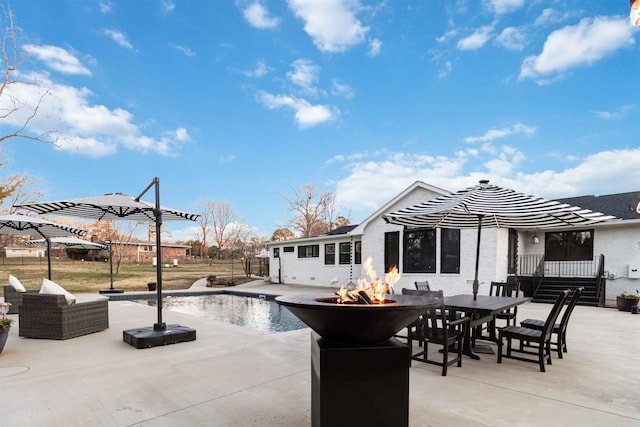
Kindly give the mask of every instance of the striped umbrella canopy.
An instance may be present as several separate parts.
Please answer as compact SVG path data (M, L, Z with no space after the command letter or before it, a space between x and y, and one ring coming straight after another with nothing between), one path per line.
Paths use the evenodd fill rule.
M29 245L47 244L47 254L49 270L48 277L51 281L51 249L65 247L75 249L101 249L106 250L107 246L75 237L71 236L66 236L64 237L54 237L47 239L39 239L26 242Z
M448 195L441 196L413 206L405 208L383 215L386 222L410 227L449 228L478 228L475 274L473 286L474 298L477 294L479 284L478 281L481 229L485 227L541 229L569 226L584 226L615 219L615 217L586 209L521 193L490 184L488 180L482 180L479 184Z
M42 214L49 214L71 216L97 220L127 220L151 222L155 222L156 218L155 214L156 206L138 198L120 193L112 193L100 196L70 199L57 201L29 203L15 206L17 208L27 209ZM196 220L199 215L190 213L167 207L159 206L163 220Z
M24 235L36 237L42 237L47 244L47 251L50 252L50 238L66 236L71 234L82 235L87 231L78 228L56 223L37 217L21 214L8 214L6 215L0 215L0 234L9 234ZM49 257L48 262L48 278L51 279L51 262Z
M74 237L66 236L68 237L56 237L49 239L52 248L56 248L65 247L75 249L101 249L106 250L107 246L101 244L78 238ZM27 242L28 245L33 245L42 244L46 243L45 239L40 239L36 240L32 240Z

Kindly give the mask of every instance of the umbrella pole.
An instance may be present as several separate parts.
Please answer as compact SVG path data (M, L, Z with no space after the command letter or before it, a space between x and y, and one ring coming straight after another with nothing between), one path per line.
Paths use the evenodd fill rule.
M48 279L51 280L51 243L49 238L47 237L45 237L45 239L47 244L47 248L48 268Z
M113 270L112 259L113 255L112 248L112 243L110 239L109 242L109 257L110 277L110 290L113 290Z
M473 284L473 288L474 302L477 298L477 294L479 289L478 273L479 269L480 247L481 236L482 224L483 215L478 215L478 223L477 242L476 253L475 270L475 274Z
M156 265L157 287L157 301L158 321L154 326L154 330L161 330L166 328L166 324L162 320L162 266L161 243L161 236L162 214L160 207L160 197L159 180L156 176L153 181L155 185L155 209L154 213L156 234L156 248L157 260Z

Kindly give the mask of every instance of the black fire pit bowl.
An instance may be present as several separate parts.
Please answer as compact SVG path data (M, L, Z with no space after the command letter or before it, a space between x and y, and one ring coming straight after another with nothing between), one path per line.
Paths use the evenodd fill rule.
M301 295L280 296L275 299L277 303L284 306L326 341L333 344L347 346L366 346L377 345L385 343L399 331L414 321L428 308L434 306L436 302L425 297L401 295L390 295L384 304L336 304L336 294L326 294L320 295L305 294Z

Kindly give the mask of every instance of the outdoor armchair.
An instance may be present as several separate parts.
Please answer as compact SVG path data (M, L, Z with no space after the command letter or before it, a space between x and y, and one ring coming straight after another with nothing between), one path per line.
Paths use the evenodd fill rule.
M431 291L431 289L428 281L426 280L424 281L415 281L414 283L416 290L427 291Z
M23 292L17 290L11 285L4 285L3 289L4 291L4 301L11 304L9 308L8 314L19 314L19 308L22 303L24 294L29 293L36 294L39 290L27 290Z
M552 329L568 295L569 291L565 290L560 293L547 318L541 330L521 327L513 325L507 326L499 330L497 363L502 363L502 358L509 358L527 362L539 363L540 372L545 372L545 366L544 359L546 354L547 362L551 366L551 342ZM532 343L537 343L537 351L533 352L525 349L523 343ZM538 355L537 360L514 355L513 352L527 354ZM520 348L515 350L512 346L512 340L520 341ZM507 350L505 355L502 354L503 340L507 339Z

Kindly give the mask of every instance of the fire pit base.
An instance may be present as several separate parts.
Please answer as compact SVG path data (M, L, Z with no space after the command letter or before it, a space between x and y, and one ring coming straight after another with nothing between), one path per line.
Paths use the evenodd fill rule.
M410 357L409 347L392 338L387 343L375 346L353 347L343 347L328 343L316 333L312 331L311 342L312 401L311 415L313 427L328 426L335 427L346 426L350 427L359 426L408 426L409 418L409 379Z

